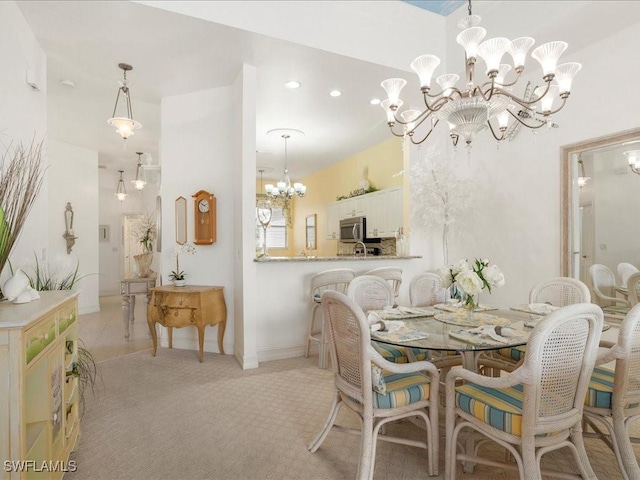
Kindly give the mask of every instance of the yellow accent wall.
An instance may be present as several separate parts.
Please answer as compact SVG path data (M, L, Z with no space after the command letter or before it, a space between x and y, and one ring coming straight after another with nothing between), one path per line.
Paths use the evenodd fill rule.
M352 191L358 189L364 167L368 168L367 178L371 186L381 189L396 186L403 186L403 162L402 139L394 137L375 146L332 165L301 180L307 187L306 197L294 199L293 218L293 239L290 255L298 255L305 250L305 219L307 215L316 214L317 228L317 251L306 251L306 255L327 256L336 256L338 240L326 240L326 205L341 195L347 195Z

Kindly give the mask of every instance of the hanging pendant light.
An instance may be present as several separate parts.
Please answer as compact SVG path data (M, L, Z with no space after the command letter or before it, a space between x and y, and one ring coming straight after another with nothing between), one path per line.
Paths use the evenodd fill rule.
M578 184L579 188L583 188L590 179L591 181L591 177L586 176L585 172L584 165L581 154L579 154L578 162L580 169L578 180Z
M280 136L284 139L285 145L285 164L283 174L280 180L275 186L271 184L265 185L265 190L267 195L272 198L276 198L280 197L287 200L292 198L295 194L300 197L305 197L307 187L304 184L297 182L292 185L289 175L287 160L287 142L291 135L287 133L285 133ZM299 133L304 134L302 132L296 131Z
M115 194L114 194L117 198L121 202L125 200L128 195L126 191L125 185L123 179L123 170L119 170L120 176Z
M136 169L136 175L135 179L131 181L131 182L137 190L143 190L147 182L146 181L144 170L141 163L141 156L144 152L135 152L138 156L138 163Z
M120 87L119 87L113 112L112 117L107 120L108 124L116 128L116 132L122 137L126 146L126 141L130 136L134 134L134 130L140 129L142 125L133 119L131 103L131 95L129 86L126 75L127 75L127 71L131 71L133 66L123 63L118 64L119 68L123 70L123 80L119 82ZM121 92L125 100L126 110L126 116L116 116Z

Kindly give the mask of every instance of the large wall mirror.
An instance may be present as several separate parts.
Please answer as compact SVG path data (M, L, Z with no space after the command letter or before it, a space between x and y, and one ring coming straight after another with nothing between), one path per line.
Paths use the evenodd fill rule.
M640 233L640 194L640 174L634 173L624 152L640 149L640 128L570 145L562 148L562 205L562 249L561 253L562 275L577 278L589 285L589 267L594 264L606 265L617 276L617 264L630 263L640 268L640 250L637 243Z
M185 197L180 196L176 199L175 204L175 219L176 223L175 227L176 237L176 242L180 245L184 245L187 241L187 201Z

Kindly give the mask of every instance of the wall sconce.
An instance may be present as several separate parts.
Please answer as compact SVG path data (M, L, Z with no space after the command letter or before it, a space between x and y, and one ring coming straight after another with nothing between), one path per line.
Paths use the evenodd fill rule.
M67 202L65 209L64 215L65 221L65 232L62 237L66 240L67 254L70 254L75 241L78 237L74 236L73 227L74 213L70 202Z

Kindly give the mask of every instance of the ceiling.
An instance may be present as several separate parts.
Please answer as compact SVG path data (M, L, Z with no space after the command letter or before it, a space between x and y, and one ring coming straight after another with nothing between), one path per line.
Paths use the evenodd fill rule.
M384 96L380 81L393 76L407 76L404 72L186 16L131 2L92 2L25 1L17 3L47 56L48 137L98 151L100 165L114 171L124 167L127 177L135 171L137 151L146 152L145 161L157 163L159 158L160 101L164 97L231 85L243 63L255 65L257 73L257 164L272 169L276 178L284 166L284 141L277 136L266 136L268 130L280 128L292 128L304 131L303 138L291 138L288 147L288 161L292 179L301 178L328 165L390 138L381 106L368 103L372 98ZM123 145L123 141L105 121L111 117L122 72L117 66L124 61L134 67L128 74L134 118L144 126ZM284 83L292 79L300 80L302 88L291 90L284 88ZM342 96L335 98L328 96L331 89L342 90ZM62 84L63 79L73 81L75 88Z
M465 0L403 0L404 2L446 17L463 5L467 3Z

